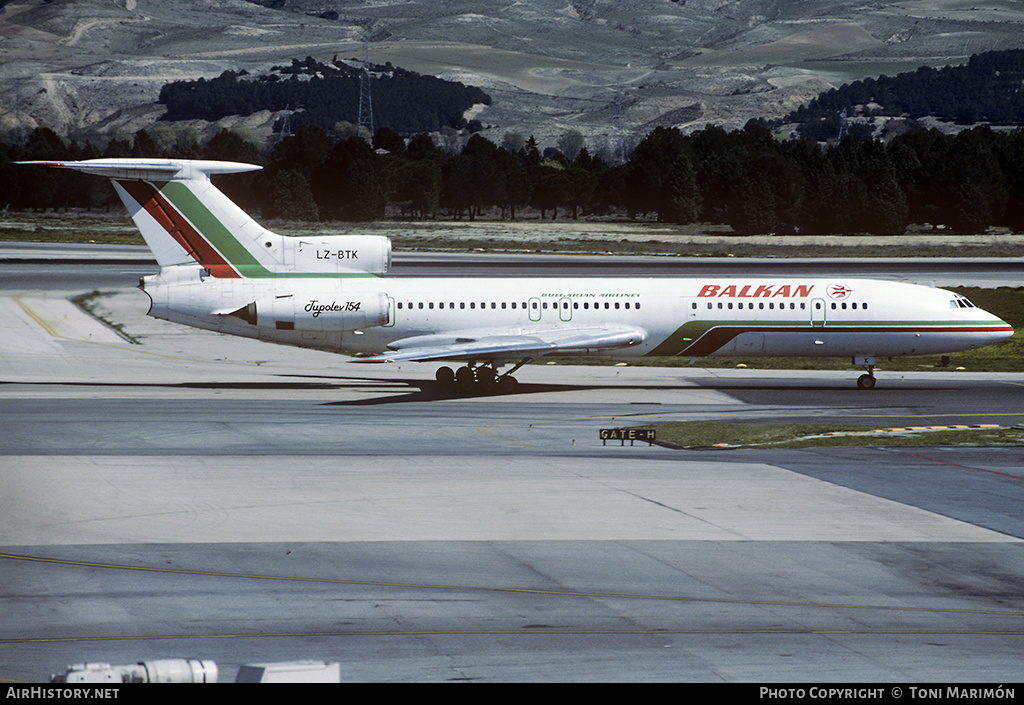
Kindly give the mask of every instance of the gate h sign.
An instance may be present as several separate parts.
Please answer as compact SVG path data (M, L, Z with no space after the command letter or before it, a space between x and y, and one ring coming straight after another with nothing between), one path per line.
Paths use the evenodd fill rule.
M602 441L602 445L606 445L607 440L620 440L622 446L626 440L630 440L632 446L634 441L638 440L647 442L651 444L655 441L656 433L654 429L647 429L629 428L623 429L601 429L598 434Z

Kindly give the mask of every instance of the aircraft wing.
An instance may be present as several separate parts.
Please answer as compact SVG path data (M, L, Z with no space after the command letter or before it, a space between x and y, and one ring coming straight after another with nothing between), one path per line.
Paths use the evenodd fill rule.
M568 355L599 354L637 345L646 338L646 330L633 326L600 326L524 332L471 332L418 336L395 341L388 346L393 349L386 353L368 358L359 358L355 362L375 363L441 360L485 360L512 357L538 357L551 354Z

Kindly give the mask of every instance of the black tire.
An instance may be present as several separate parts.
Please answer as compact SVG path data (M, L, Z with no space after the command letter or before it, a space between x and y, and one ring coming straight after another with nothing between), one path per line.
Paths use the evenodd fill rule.
M492 393L496 387L496 378L494 370L488 367L481 367L476 369L476 383L480 392L485 393Z
M857 385L859 389L868 390L875 388L875 379L872 375L864 374L859 377L857 381Z
M453 386L455 379L455 372L450 367L442 366L436 370L435 375L436 381L443 386Z
M473 371L469 366L464 366L455 371L455 387L460 391L464 393L469 393L475 390L477 385L475 376Z

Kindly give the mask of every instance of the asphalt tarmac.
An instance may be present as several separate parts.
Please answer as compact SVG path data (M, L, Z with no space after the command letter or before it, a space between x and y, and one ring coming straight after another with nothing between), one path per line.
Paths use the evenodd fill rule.
M598 429L659 420L834 420L838 423L1024 423L1020 396L1024 375L953 372L881 373L875 391L859 391L849 373L531 365L517 373L522 391L511 396L455 397L434 389L432 365L351 366L340 356L219 336L145 318L145 296L129 288L103 299L105 312L141 343L133 344L66 301L104 266L59 264L28 282L5 264L0 283L0 680L42 682L72 663L182 657L213 659L228 682L245 663L302 659L339 660L344 681L658 681L747 682L1017 682L1024 643L1024 448L961 447L684 451L643 444L601 444Z

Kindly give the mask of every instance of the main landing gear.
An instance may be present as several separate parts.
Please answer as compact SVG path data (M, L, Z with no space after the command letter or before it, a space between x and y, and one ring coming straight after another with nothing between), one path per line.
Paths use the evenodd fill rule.
M855 357L852 364L865 367L867 373L860 376L857 381L857 385L859 389L866 390L874 389L876 380L874 376L874 358L870 357L861 358Z
M453 387L463 393L472 393L491 394L496 393L507 394L515 392L518 387L518 381L511 374L527 363L532 358L528 358L516 365L507 373L499 374L496 369L502 365L470 363L455 370L445 366L438 369L435 374L436 381L443 387Z

